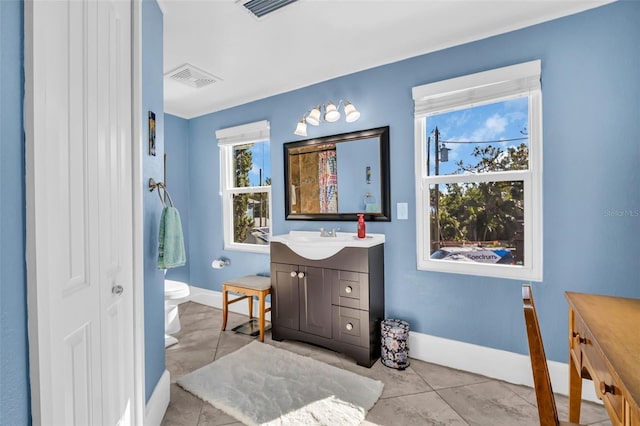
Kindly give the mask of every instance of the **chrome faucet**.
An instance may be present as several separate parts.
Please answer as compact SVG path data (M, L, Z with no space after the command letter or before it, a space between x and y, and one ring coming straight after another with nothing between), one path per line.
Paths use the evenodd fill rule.
M336 237L337 235L337 230L339 230L339 228L334 228L331 230L327 230L323 228L320 228L320 236L323 237Z

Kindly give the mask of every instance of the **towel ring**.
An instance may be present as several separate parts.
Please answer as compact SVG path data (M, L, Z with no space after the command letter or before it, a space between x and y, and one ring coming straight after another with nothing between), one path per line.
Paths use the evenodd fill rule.
M149 189L151 192L158 187L158 191L157 191L163 207L167 207L165 201L160 192L161 188L169 199L170 206L172 207L174 206L170 195L164 183L160 182L156 182L153 178L149 178Z

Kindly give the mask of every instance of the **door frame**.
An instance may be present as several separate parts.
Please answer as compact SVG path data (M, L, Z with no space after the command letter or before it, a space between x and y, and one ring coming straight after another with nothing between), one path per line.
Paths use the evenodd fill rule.
M131 133L132 209L132 246L133 258L132 273L133 295L133 356L134 388L132 412L135 424L141 425L145 423L145 382L144 323L143 218L143 199L144 189L142 171L143 148L142 105L142 0L130 0L131 8L131 62L132 92L131 97L132 119ZM42 306L44 299L35 300L39 292L39 286L43 284L32 277L28 267L27 274L27 317L29 324L29 341L28 352L32 368L34 361L47 356L39 349L37 331L42 320L38 311L49 312L49 306ZM31 412L34 423L41 420L39 402L39 394L34 398L38 391L40 379L37 372L30 371L31 396ZM24 35L25 43L33 37L33 25L28 16L29 11L25 10ZM26 254L28 266L35 255L35 247L27 248ZM34 192L33 182L27 179L25 191L27 195ZM28 176L33 165L27 156L25 163L25 172ZM33 127L25 128L25 135L33 134ZM25 120L25 126L32 124L32 120ZM24 7L28 8L29 0L25 0ZM26 226L31 226L28 216ZM25 55L25 61L33 60ZM31 113L26 107L25 114ZM25 137L25 143L29 143L29 139ZM25 85L30 84L26 80Z
M144 275L143 200L144 196L143 169L143 147L147 146L143 139L142 89L142 0L131 0L132 12L132 90L132 141L138 141L132 145L132 166L133 246L133 286L134 294L133 298L134 342L134 418L137 425L145 424L145 350L144 343L145 339L144 312Z

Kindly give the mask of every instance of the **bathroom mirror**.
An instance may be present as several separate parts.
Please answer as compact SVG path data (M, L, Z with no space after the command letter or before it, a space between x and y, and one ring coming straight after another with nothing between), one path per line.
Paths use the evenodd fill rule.
M390 221L389 126L287 143L284 144L285 202L285 219L290 220L356 221L358 213L365 213L365 221Z

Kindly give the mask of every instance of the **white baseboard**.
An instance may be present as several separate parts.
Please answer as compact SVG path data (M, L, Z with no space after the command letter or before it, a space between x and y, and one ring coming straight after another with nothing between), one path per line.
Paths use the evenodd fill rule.
M410 331L409 336L410 357L456 369L467 371L511 383L533 387L533 381L531 365L529 356L438 337ZM568 386L569 368L568 364L554 361L547 361L554 392L563 395L568 395ZM590 401L601 402L596 396L592 382L583 380L582 398Z
M158 382L150 398L146 405L145 412L145 420L144 422L145 426L160 426L170 401L170 374L168 370L165 370Z
M192 286L190 286L190 295L189 300L198 303L220 309L222 309L222 292L220 291L210 290ZM229 311L232 312L249 316L248 315L248 301L241 301L229 305ZM253 316L257 318L258 316L258 304L257 300L254 300L253 307ZM271 315L269 311L264 318L268 321L271 321ZM270 308L270 304L268 301L265 305L266 308Z

